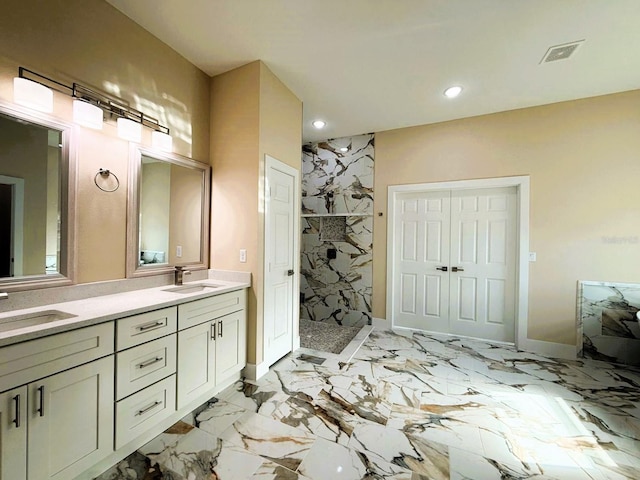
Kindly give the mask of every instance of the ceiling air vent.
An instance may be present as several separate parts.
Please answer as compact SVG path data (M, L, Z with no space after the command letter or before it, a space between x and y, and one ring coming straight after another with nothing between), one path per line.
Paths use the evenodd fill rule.
M584 42L584 40L580 40L569 43L560 45L553 46L549 48L540 63L547 63L556 61L560 60L564 60L570 57Z

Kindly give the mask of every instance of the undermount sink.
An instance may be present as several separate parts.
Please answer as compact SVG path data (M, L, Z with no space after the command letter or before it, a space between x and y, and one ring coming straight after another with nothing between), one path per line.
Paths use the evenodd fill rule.
M198 284L184 285L163 290L167 292L187 294L192 293L196 293L208 289L212 289L221 288L223 285L219 285L207 283Z
M0 332L4 332L27 327L34 326L65 319L76 317L76 315L56 310L47 310L44 311L27 314L0 320Z

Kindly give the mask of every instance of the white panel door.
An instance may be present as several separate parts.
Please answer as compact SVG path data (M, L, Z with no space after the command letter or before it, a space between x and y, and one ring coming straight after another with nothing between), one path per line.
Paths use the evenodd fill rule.
M509 342L515 341L515 301L517 226L516 222L517 192L515 186L490 189L432 191L397 193L394 204L394 218L393 285L393 325L397 326Z
M501 341L514 341L515 317L516 203L516 187L505 188L452 191L451 214L450 333Z
M395 205L395 233L397 241L394 254L395 276L392 288L396 289L394 309L395 324L399 326L442 332L448 332L449 304L449 277L448 273L449 247L450 191L424 193L426 192L400 194Z
M266 173L265 204L265 282L264 305L264 359L268 366L293 350L293 325L295 304L294 287L295 248L297 231L294 219L296 211L296 175L282 163L268 157Z

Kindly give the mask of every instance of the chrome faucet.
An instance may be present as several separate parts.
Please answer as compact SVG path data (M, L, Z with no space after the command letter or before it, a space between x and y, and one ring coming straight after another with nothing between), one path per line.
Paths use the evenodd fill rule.
M184 266L175 266L174 279L174 284L178 286L179 286L183 284L183 279L184 275L187 275L192 273L188 270L186 270Z

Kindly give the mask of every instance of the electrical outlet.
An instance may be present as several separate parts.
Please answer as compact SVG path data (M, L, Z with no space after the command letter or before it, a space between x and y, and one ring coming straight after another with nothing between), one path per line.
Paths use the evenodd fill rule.
M176 257L180 258L181 256L182 258L182 246L176 246Z
M536 252L529 252L529 261L532 262L536 262L537 260L537 256Z
M247 259L247 253L246 249L240 249L239 260L242 263L246 263Z

